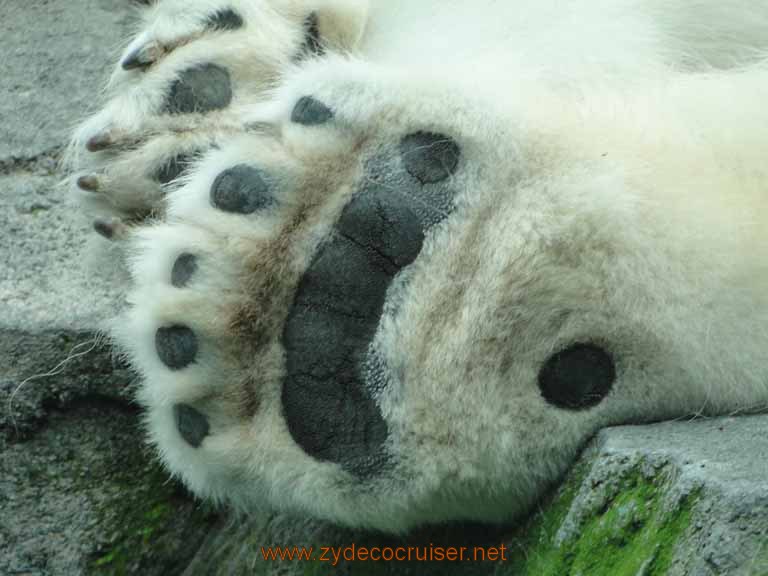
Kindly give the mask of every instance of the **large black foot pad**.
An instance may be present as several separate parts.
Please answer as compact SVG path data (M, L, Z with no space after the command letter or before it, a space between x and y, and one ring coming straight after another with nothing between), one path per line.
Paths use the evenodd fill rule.
M382 381L382 374L371 374L371 363L365 361L382 314L387 291L396 275L415 260L421 251L427 230L444 219L452 211L454 192L451 187L451 177L460 166L460 147L450 136L428 132L414 132L403 137L397 145L379 154L368 163L361 185L343 211L331 235L319 248L299 285L283 336L287 360L287 371L282 392L284 414L292 437L306 452L316 458L338 463L351 472L362 475L374 472L386 462L387 426L372 396L371 382Z

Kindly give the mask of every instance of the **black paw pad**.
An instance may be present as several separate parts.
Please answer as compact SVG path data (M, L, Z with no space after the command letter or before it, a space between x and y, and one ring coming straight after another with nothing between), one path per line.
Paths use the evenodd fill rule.
M404 165L408 173L423 184L439 182L446 179L456 171L460 156L460 149L457 143L450 137L439 134L419 131L406 136L401 140L400 151Z
M182 288L188 285L197 268L197 258L194 254L184 253L177 258L173 266L171 274L171 284L175 287Z
M271 192L269 183L265 174L255 167L244 164L240 164L221 172L215 179L210 192L211 203L215 207L226 212L242 214L249 214L268 207L275 202Z
M291 117L291 121L295 123L307 126L314 126L323 124L332 119L334 115L333 111L320 101L310 96L305 96L299 99L292 112Z
M198 349L198 341L196 335L190 328L180 325L159 328L156 333L155 342L157 353L163 363L171 370L180 370L193 363L197 355Z
M453 208L453 191L444 186L425 187L405 173L398 154L391 150L369 162L363 184L343 211L329 239L320 246L299 284L283 333L283 342L286 352L286 377L283 384L282 400L285 419L294 441L310 455L320 460L335 462L360 477L374 474L387 463L385 444L388 433L387 425L370 392L386 379L384 374L371 375L367 358L382 315L389 286L400 271L415 261L422 249L427 229L448 216Z
M171 86L165 105L166 111L171 114L202 113L227 107L232 99L232 91L230 75L226 69L214 64L205 64L186 69Z
M610 391L615 380L616 374L613 358L605 349L592 344L577 343L556 353L545 362L538 375L538 382L541 393L547 402L560 408L575 410L590 408L598 405Z
M182 438L190 445L195 448L199 447L205 438L209 435L210 429L208 420L204 415L194 408L186 404L176 404L173 408L174 418L177 428Z
M205 25L208 30L236 30L241 28L244 24L242 16L232 9L228 8L217 11L206 20Z

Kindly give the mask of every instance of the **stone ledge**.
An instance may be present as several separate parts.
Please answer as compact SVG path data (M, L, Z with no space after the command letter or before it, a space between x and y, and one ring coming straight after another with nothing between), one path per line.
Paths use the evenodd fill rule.
M422 531L405 539L384 538L325 527L299 519L277 518L214 531L184 574L262 574L332 574L336 569L352 576L462 575L523 576L718 576L723 575L768 576L768 415L610 428L600 432L558 489L522 527L505 529L474 526L457 526ZM352 543L367 546L453 546L506 546L509 561L493 563L345 563L335 568L324 563L263 562L260 547L269 545L348 546Z
M557 530L533 545L520 574L661 575L718 575L725 574L768 575L768 416L736 417L611 428L600 432L561 491L559 499L534 522L533 531L548 524ZM557 506L568 508L562 519L557 518Z

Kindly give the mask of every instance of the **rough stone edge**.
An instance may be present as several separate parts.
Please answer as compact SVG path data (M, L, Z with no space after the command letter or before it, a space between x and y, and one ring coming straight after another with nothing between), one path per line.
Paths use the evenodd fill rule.
M402 540L343 530L303 519L276 516L258 521L222 523L212 532L184 574L251 574L265 576L292 575L323 575L341 571L352 576L491 574L495 576L568 576L669 576L704 575L768 576L768 514L764 526L753 522L747 530L719 485L688 474L673 455L647 454L641 446L629 451L606 450L601 439L612 431L608 429L589 444L583 455L561 483L524 525L516 529L482 529L471 525L429 530ZM469 545L497 546L503 542L509 551L507 562L474 564L426 563L345 563L337 567L318 562L265 562L261 557L260 546L381 545L424 545L430 542L450 546L465 534ZM713 561L710 547L724 537L723 548L749 551L740 556L724 556ZM768 512L768 492L764 501Z

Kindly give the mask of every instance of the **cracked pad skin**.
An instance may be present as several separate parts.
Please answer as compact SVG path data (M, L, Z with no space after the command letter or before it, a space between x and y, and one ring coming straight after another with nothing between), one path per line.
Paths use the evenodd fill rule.
M573 27L550 3L457 3L441 11L433 1L366 6L366 2L286 3L270 0L160 0L143 12L144 28L128 46L112 77L104 107L76 130L73 181L88 209L100 216L95 229L124 246L132 275L128 309L112 323L114 340L143 378L136 397L145 409L148 435L168 467L197 494L249 510L267 507L390 532L451 520L505 522L522 516L568 468L585 442L602 426L678 417L697 412L728 413L768 404L764 327L768 317L768 277L757 262L766 253L764 183L766 68L724 41L730 21L768 22L768 9L734 0L717 19L718 2L682 15L641 0L635 14L612 9L608 0L577 6L583 26ZM741 38L758 54L768 31ZM646 38L663 38L665 49L643 44Z
M440 170L446 146L456 161L460 154L458 146L450 137L436 135L427 142L439 141L446 144L414 152L411 146L400 145L400 162L412 177L408 179L398 177L393 165L380 182L374 182L369 174L364 174L362 187L343 210L330 239L321 246L299 284L293 307L288 317L283 338L286 353L287 373L282 390L282 402L287 424L294 439L309 454L320 459L337 462L355 474L372 474L371 461L383 462L387 427L370 395L369 375L363 362L382 315L387 290L395 276L419 256L427 228L447 216L437 211L436 200L451 196L444 190L424 190L420 176L429 172L428 182L435 184L448 179L457 162L451 161L450 169ZM393 185L398 186L398 196L393 196L390 190ZM409 142L415 139L409 134L402 141ZM306 110L303 100L296 105Z

